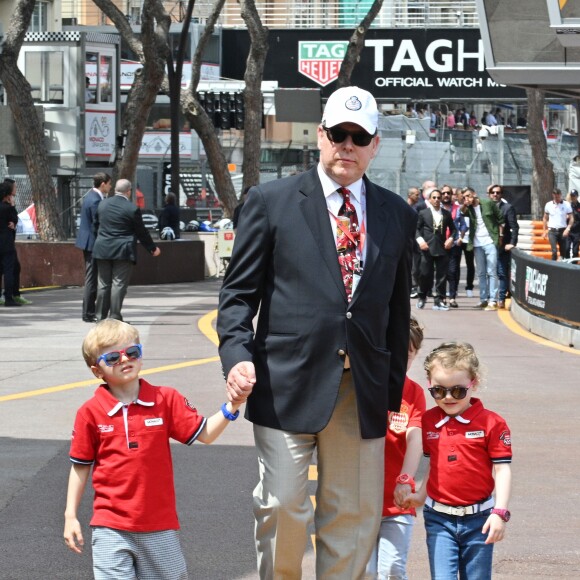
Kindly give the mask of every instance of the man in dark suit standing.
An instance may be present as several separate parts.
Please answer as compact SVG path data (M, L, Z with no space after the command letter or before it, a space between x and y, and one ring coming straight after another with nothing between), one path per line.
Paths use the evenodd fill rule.
M85 194L81 209L79 229L75 245L83 251L85 266L85 280L82 309L82 320L86 322L95 322L97 318L95 312L95 307L97 291L97 264L92 255L93 247L95 240L93 225L99 203L109 194L112 184L110 176L102 171L93 175L93 187Z
M489 193L490 199L496 203L502 213L504 220L503 236L500 240L498 251L498 259L497 266L499 283L498 304L498 309L504 309L506 297L509 290L510 273L511 251L518 243L519 227L515 207L502 198L503 192L503 188L499 185L495 184L490 187Z
M93 248L93 257L97 260L98 274L98 284L96 310L98 319L102 320L108 317L123 320L121 313L123 302L129 283L132 270L137 258L137 238L154 257L159 256L160 250L154 243L143 222L140 209L131 202L131 183L125 179L119 179L116 184L114 196L105 199L99 205L94 223L96 239Z
M328 100L317 135L320 158L318 166L307 172L252 188L243 207L232 256L221 291L217 327L228 396L232 401L242 399L250 386L256 384L247 404L246 416L253 424L261 479L253 493L259 578L299 578L313 509L308 490L308 468L316 450L318 473L316 510L316 577L350 580L362 577L378 533L382 506L384 441L388 410L399 410L406 368L410 311L409 301L411 258L417 214L396 194L370 182L365 173L379 146L377 105L371 94L355 86L337 89ZM260 311L255 333L252 321Z
M453 235L455 228L451 213L441 206L442 193L437 189L432 189L429 195L429 206L419 212L416 236L418 245L422 253L419 282L419 294L416 308L422 309L424 308L428 291L432 288L434 273L436 293L433 310L449 310L449 306L445 303L447 277L449 261L449 251L453 244Z
M14 205L14 191L11 184L5 182L0 184L0 273L2 273L4 278L4 303L5 307L17 307L21 306L14 298L13 292L15 284L14 280L15 276L15 270L17 259L15 244L15 232L17 223L19 218Z

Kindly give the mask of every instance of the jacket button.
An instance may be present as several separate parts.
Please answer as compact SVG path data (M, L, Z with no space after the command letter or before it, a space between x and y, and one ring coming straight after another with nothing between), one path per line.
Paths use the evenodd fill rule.
M340 356L344 356L346 355L346 351L342 349L339 349L337 352L338 355Z
M349 319L353 318L352 317L352 312L347 312L346 314L346 318Z

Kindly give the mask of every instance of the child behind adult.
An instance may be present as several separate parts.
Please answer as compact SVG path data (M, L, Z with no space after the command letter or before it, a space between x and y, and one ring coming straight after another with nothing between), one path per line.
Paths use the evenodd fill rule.
M421 433L421 418L426 408L425 395L420 385L406 377L404 385L400 412L389 412L387 433L385 443L385 467L384 496L382 518L377 544L367 567L367 575L384 580L392 578L407 580L406 565L413 527L416 514L414 507L402 508L396 504L409 493L415 490L414 478L420 462L422 452ZM423 343L423 329L415 318L411 316L407 372Z
M409 495L402 504L417 507L425 503L423 513L426 531L431 576L433 580L457 578L484 580L492 579L493 545L504 538L506 522L511 518L508 509L511 486L511 461L512 455L510 431L504 419L495 413L484 408L480 400L472 396L482 379L480 363L472 346L466 343L449 342L442 344L428 355L424 364L430 386L429 390L437 406L424 413L422 425L423 448L425 456L430 459L430 467L420 491ZM495 486L495 500L491 497Z
M84 340L82 348L84 359L96 377L103 380L92 398L79 409L75 421L70 451L71 467L65 513L64 539L67 546L74 552L81 553L84 540L77 514L91 469L94 492L93 515L90 523L92 530L93 571L96 580L115 578L187 579L187 571L178 536L179 524L176 509L172 461L169 438L188 445L198 440L204 443L212 443L238 415L240 403L223 405L221 411L207 419L199 414L186 398L173 388L153 386L139 377L142 364L142 349L136 327L114 319L106 319L93 327Z

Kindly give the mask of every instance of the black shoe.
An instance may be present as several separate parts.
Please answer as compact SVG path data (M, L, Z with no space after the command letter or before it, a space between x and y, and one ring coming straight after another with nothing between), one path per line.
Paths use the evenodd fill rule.
M421 298L418 299L416 306L418 309L423 309L425 305L425 299Z
M5 301L5 307L21 307L21 304L12 300L10 301Z
M413 287L411 290L410 297L411 299L416 298L418 297L418 293L417 288Z
M449 303L450 308L458 308L458 305L455 299L451 299Z
M486 301L481 301L476 305L472 308L482 310L486 308L488 306L488 302Z
M97 317L93 315L94 316L83 316L82 319L85 322L89 323L93 323L98 321L98 319Z

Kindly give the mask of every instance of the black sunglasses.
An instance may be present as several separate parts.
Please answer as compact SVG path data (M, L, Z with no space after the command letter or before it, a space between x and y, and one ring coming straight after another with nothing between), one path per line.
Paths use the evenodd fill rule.
M375 136L364 131L352 132L336 127L329 128L322 126L329 140L334 143L341 143L345 141L348 136L350 136L354 145L361 147L368 146Z
M447 394L451 394L452 398L458 400L464 399L466 397L468 389L472 387L475 382L473 379L467 386L462 386L458 385L448 388L443 387L439 386L433 386L428 389L432 397L436 400L441 400L445 398Z
M120 363L124 354L128 360L136 360L142 357L142 344L135 344L123 350L119 351L112 351L104 354L98 357L97 362L97 366L102 359L105 362L106 366L113 367Z

